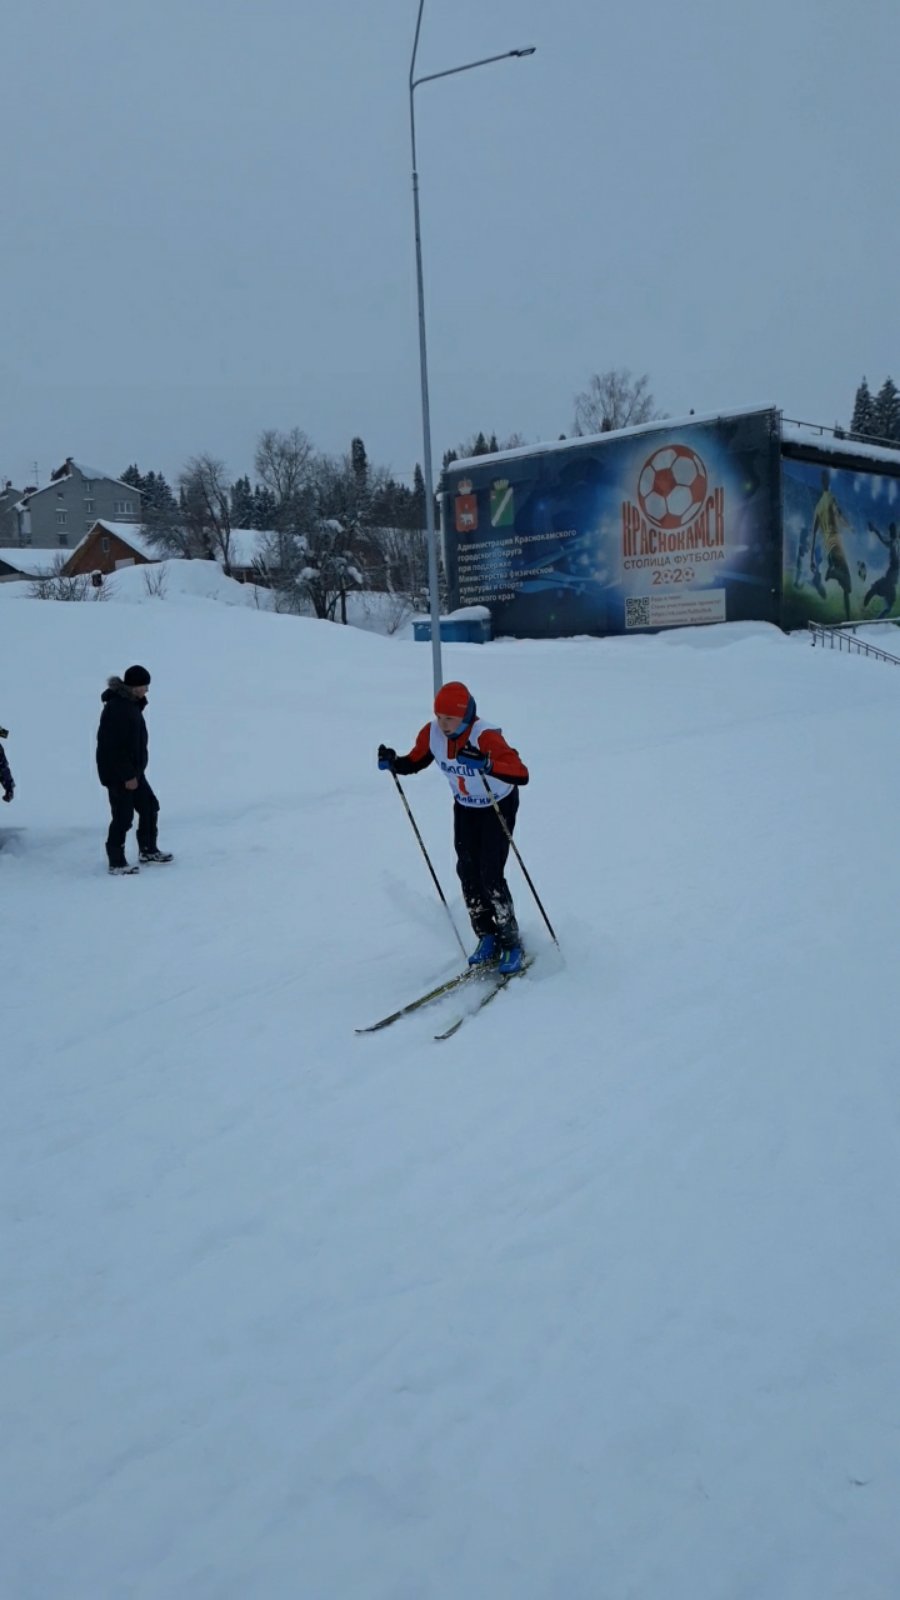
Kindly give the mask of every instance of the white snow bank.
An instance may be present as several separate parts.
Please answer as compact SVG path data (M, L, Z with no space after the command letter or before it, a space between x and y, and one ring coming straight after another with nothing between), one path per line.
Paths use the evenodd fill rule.
M120 568L105 577L101 596L88 587L85 600L78 603L93 608L113 604L157 604L161 601L190 606L212 600L228 606L250 607L254 609L271 609L271 593L266 589L225 576L220 566L214 561L172 559L165 561ZM12 581L0 584L0 601L31 599L31 583ZM39 603L56 606L59 602L48 600ZM84 583L82 578L62 582Z
M100 603L146 604L173 603L184 606L212 600L228 606L247 607L259 611L274 611L273 592L263 586L226 577L217 561L172 559L151 564L120 568L105 578ZM375 634L411 639L414 609L406 597L371 591L351 591L347 596L347 619L350 626ZM31 582L11 580L0 584L0 601L31 599ZM84 604L97 604L97 595L88 591ZM469 608L474 611L487 613L486 608Z
M181 604L213 600L225 605L269 608L271 604L270 592L253 584L243 583L225 575L216 561L172 559L151 565L119 569L104 580L110 601L132 604L161 599Z
M374 767L380 739L406 749L431 707L431 655L420 647L196 599L192 605L8 605L0 632L0 709L18 789L0 824L21 827L0 852L4 1097L0 1129L0 1594L19 1600L300 1600L720 1600L887 1600L898 1592L896 1396L900 1390L900 1010L895 953L898 678L891 667L808 649L766 631L699 629L701 637L446 646L445 676L463 678L532 768L515 835L563 945L561 967L516 865L509 873L535 969L445 1046L431 1036L457 1003L366 1039L351 1032L458 965L458 953L391 780ZM91 764L104 678L137 659L151 668L150 760L174 867L114 881L102 870L105 806ZM446 784L432 769L404 785L460 925Z

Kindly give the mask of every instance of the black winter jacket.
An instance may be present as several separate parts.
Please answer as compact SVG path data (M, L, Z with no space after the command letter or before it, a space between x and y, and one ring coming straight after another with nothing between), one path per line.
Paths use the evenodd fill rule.
M112 677L102 696L103 706L98 731L96 756L98 773L101 783L108 787L123 784L142 775L146 769L148 760L148 735L144 717L144 700L135 696L120 678Z

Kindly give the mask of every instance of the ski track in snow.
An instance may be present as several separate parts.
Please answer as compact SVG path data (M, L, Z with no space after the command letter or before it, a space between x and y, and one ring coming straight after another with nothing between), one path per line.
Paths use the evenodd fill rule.
M373 765L379 739L404 747L428 714L430 655L415 645L210 604L72 607L0 599L0 661L17 794L1 856L4 1110L0 1135L0 1595L15 1600L730 1600L889 1600L900 1592L895 1513L900 1491L900 1093L898 1089L896 677L887 666L821 654L759 626L648 638L448 648L445 673L465 677L533 769L515 836L563 945L558 959L514 862L509 873L535 967L447 1042L431 1037L461 1004L458 996L369 1038L352 1032L457 969L460 957L397 798ZM90 764L101 686L132 658L151 666L150 768L175 866L112 882L101 868L105 807ZM446 785L431 771L404 784L461 928ZM48 693L45 662L66 663Z

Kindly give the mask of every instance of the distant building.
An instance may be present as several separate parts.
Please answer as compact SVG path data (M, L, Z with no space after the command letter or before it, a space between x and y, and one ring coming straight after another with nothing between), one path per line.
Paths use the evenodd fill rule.
M149 544L139 525L98 519L65 561L62 574L67 577L100 572L106 575L125 567L157 562L163 557Z
M7 479L0 491L0 547L12 546L18 542L18 521L16 507L22 496L22 491L15 488Z
M15 504L17 524L15 542L36 548L74 549L100 519L140 526L142 516L140 491L96 469L67 458L44 488L25 488Z
M231 576L240 582L254 582L260 584L264 582L262 574L265 567L265 549L272 543L273 535L269 532L243 528L231 528L229 540L229 564ZM221 557L217 557L220 565L225 566Z

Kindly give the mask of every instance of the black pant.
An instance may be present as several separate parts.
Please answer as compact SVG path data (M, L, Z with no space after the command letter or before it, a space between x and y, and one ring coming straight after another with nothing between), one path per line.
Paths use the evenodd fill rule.
M107 785L111 811L111 818L106 847L110 866L121 866L125 864L125 842L136 812L138 816L137 839L139 851L146 852L157 849L157 823L159 803L145 777L141 775L136 789L129 790L123 784Z
M503 949L519 943L519 933L511 895L504 874L509 848L509 841L492 806L466 807L454 802L454 840L457 857L457 871L474 932L479 938L494 933ZM514 788L498 805L511 835L514 828L519 801L518 791Z

